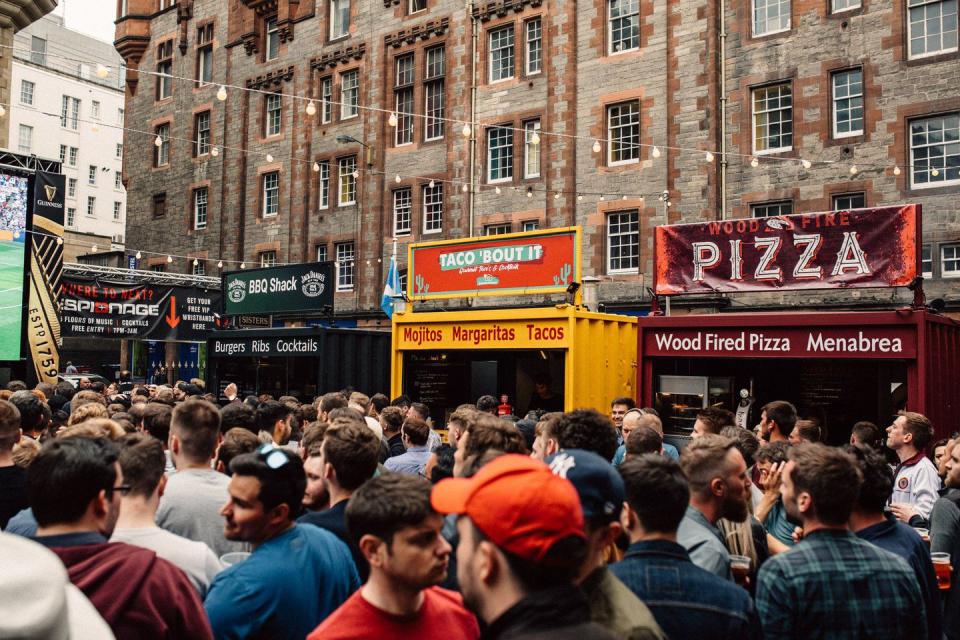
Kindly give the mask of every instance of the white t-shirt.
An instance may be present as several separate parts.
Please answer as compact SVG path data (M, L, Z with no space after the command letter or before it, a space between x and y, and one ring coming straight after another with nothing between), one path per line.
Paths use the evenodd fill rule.
M158 527L147 528L115 528L110 542L122 542L152 550L161 558L170 562L182 570L198 590L200 597L204 598L214 578L224 567L209 547L202 542L197 542L171 533Z

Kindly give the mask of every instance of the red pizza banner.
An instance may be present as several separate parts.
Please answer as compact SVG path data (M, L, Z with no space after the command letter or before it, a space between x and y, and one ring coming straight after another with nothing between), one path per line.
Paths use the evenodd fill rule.
M920 205L904 205L877 208L661 226L656 228L655 290L658 295L838 288L896 287L909 285L919 273L918 241L920 226Z
M407 290L408 299L415 300L478 296L564 293L572 282L579 282L581 274L580 226L549 230L413 244L409 247Z

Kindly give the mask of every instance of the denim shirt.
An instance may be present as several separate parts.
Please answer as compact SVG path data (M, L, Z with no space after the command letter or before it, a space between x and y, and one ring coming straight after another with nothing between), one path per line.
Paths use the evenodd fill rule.
M747 639L759 637L759 623L751 598L746 590L693 564L684 548L679 544L664 540L633 542L622 560L610 566L610 571L638 596L646 604L665 633L671 638L696 638L700 640Z

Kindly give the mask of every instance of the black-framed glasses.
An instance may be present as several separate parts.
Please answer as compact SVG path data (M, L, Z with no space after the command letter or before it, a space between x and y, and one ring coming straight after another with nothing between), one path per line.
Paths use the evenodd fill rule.
M286 453L280 448L271 443L267 443L260 446L257 450L258 457L271 469L275 470L281 468L291 461Z
M119 485L111 488L111 492L119 492L121 496L127 496L131 490L132 486L128 484Z

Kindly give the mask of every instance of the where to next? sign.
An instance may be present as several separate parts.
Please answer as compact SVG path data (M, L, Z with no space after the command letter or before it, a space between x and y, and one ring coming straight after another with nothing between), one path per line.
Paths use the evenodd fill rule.
M315 312L332 311L334 302L334 262L318 262L253 269L224 273L222 277L222 287L225 315L246 315Z
M409 248L407 294L410 300L479 296L565 293L570 284L581 281L580 226L547 230L413 244Z

